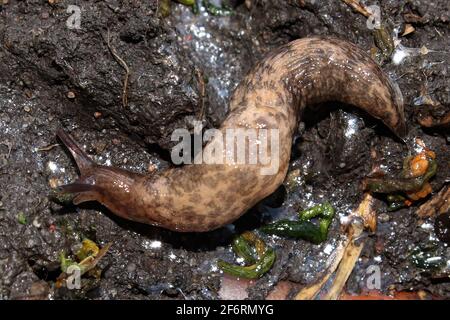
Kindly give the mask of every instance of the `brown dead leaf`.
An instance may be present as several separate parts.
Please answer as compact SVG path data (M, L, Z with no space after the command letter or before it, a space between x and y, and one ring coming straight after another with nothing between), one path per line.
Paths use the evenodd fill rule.
M406 24L404 29L404 33L403 31L402 36L405 36L414 32L415 30L415 28L410 24Z
M434 196L428 201L420 206L416 212L419 217L424 218L433 216L444 213L450 210L450 185L443 187L440 192Z

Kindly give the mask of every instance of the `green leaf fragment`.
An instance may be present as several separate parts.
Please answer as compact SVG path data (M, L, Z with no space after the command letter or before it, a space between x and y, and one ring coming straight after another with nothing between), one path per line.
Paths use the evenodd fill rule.
M88 239L84 239L82 242L82 246L78 252L76 254L78 260L80 261L85 259L89 257L90 256L97 256L98 252L99 252L99 248L96 243Z
M187 6L192 6L196 4L196 0L175 0L179 3Z
M213 4L208 0L203 0L202 3L205 8L207 12L215 16L228 16L232 14L232 10L229 8L225 6L223 6L219 7Z
M159 7L158 9L162 17L167 17L170 15L171 11L171 0L160 0L159 3Z
M299 238L313 243L318 244L326 240L329 227L335 214L335 210L330 203L326 202L313 207L312 207L299 213L299 221L285 220L280 220L262 227L260 230L267 234L274 234L280 236L285 236L295 238ZM310 220L319 216L319 222L316 224L309 221Z
M237 265L220 260L218 262L218 267L226 273L239 277L250 279L255 279L260 277L270 270L276 258L275 251L271 248L267 248L264 242L252 232L244 232L244 233L236 237L233 242L232 248L236 255L242 258L247 265L243 266Z
M255 279L259 278L263 275L270 270L276 258L275 250L269 248L263 256L255 263L249 266L241 266L233 264L220 260L218 263L219 268L226 273L233 275L237 277L249 279Z
M410 258L414 265L415 265L419 268L426 270L436 270L442 268L446 266L446 260L438 251L436 246L430 245L430 247L416 247L411 253Z
M60 258L60 264L62 272L67 272L67 269L72 265L76 265L80 269L81 275L94 268L98 263L105 255L110 248L111 244L106 244L103 248L99 249L97 245L92 241L88 239L83 240L83 245L81 249L76 253L76 257L79 262L73 260L67 257L65 252L61 251L59 256Z
M61 251L59 256L60 258L60 265L61 269L63 272L67 272L68 267L72 265L77 265L77 263L71 259L66 257L66 255L64 251Z
M315 217L320 216L324 218L331 218L334 216L335 212L334 208L332 206L329 202L325 202L325 203L317 205L303 211L299 212L299 217L301 221L308 221Z
M27 223L27 219L25 214L22 211L18 213L17 218L18 223L23 224L21 225L26 225Z
M255 263L257 259L256 255L256 251L255 248L250 245L244 238L239 236L240 237L236 237L233 241L232 247L235 254L243 259L246 264L251 264Z
M395 211L400 209L406 206L405 202L406 198L403 196L399 194L392 194L387 196L388 206L387 210L390 211Z
M387 59L391 56L395 48L395 45L393 39L391 35L391 31L385 26L384 25L379 28L375 28L373 32L375 44L381 51L382 56Z
M395 178L370 178L366 179L367 189L373 192L380 193L387 193L402 192L413 191L421 189L426 182L436 174L437 168L437 162L433 159L429 159L429 165L427 170L425 174L421 176L414 178L407 178L403 177Z

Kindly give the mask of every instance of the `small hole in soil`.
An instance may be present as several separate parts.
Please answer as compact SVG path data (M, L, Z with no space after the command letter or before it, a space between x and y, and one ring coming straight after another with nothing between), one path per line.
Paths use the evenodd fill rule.
M51 262L47 265L43 265L36 260L37 259L33 257L28 259L28 263L29 265L32 269L34 273L40 280L49 281L56 281L59 276L61 272L60 268L59 263L55 262Z

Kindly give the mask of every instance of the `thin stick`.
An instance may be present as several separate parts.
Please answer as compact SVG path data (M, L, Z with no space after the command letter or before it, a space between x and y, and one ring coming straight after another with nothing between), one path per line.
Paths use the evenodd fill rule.
M128 105L128 84L130 73L131 73L129 68L126 62L117 54L115 49L111 46L110 41L110 31L108 28L107 33L107 44L108 48L115 59L123 68L126 71L125 76L123 83L122 97L122 101L123 107L127 107Z
M366 8L365 6L360 3L359 4L359 0L341 0L345 3L354 9L354 10L368 18L369 17L372 15Z
M56 147L60 145L61 144L51 144L53 145L43 146L45 147L40 147L35 150L38 152L49 151Z
M200 70L196 69L196 73L199 83L200 90L201 108L199 117L200 121L202 121L204 117L204 113L205 103L204 104L205 96L205 82L203 77L203 73Z

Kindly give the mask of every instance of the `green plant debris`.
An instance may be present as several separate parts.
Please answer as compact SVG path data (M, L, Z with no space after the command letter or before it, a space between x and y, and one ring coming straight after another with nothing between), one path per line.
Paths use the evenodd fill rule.
M207 12L215 16L228 16L232 14L232 10L226 6L222 5L223 6L219 7L213 4L208 0L203 0L202 3L202 4L205 8Z
M160 0L158 9L161 16L165 18L169 16L171 12L171 4L172 0ZM191 7L194 14L198 14L199 10L198 11L197 1L195 0L173 0L175 1L186 6Z
M370 178L366 179L367 189L373 192L380 193L388 193L412 191L420 189L430 178L434 176L437 170L437 164L435 160L431 158L430 164L426 173L422 176L414 178L406 178L402 177L394 178Z
M281 220L267 225L261 228L261 231L268 234L274 234L280 236L284 236L303 239L311 242L315 244L319 244L327 239L329 227L335 214L335 210L330 203L326 202L300 212L298 221L286 220ZM316 217L319 218L318 224L308 221Z
M446 266L446 260L438 251L438 245L434 243L431 243L420 247L416 247L411 253L410 257L413 264L420 268L424 270L435 270L440 269Z
M222 260L217 261L219 268L226 273L242 278L255 279L260 277L270 270L276 258L275 251L271 248L266 246L263 240L258 237L252 232L245 232L233 240L232 248L236 255L242 259L246 265L242 266L229 263Z
M388 211L395 211L400 209L406 206L405 202L406 200L407 199L403 196L398 194L393 194L395 195L388 195L386 199L387 199L388 205Z
M169 16L171 12L171 1L173 0L160 0L158 10L161 16L164 17L164 18Z
M84 239L82 243L82 247L78 250L76 254L71 257L66 256L66 252L62 251L59 256L62 274L58 278L57 283L57 287L64 286L66 280L68 276L67 272L70 266L75 266L80 272L80 276L81 276L94 269L97 265L100 260L105 256L111 245L110 243L109 243L100 249L95 242L88 239Z
M421 154L414 157L410 156L406 157L403 162L403 166L401 174L397 177L366 178L364 188L372 192L386 194L386 200L388 204L388 211L395 211L409 205L414 201L424 197L431 192L431 187L427 182L436 174L437 168L437 162L433 157L429 156L426 157L427 169L421 176L415 176L411 165Z
M256 251L255 247L250 244L243 236L239 236L241 237L236 237L233 241L232 247L235 254L243 259L246 264L252 264L256 263L257 258L256 255Z
M23 224L21 225L26 225L27 223L27 218L25 214L22 211L18 213L17 218L18 223Z
M242 278L253 279L259 278L263 275L270 270L276 258L275 250L269 248L263 256L257 261L253 265L247 266L242 266L231 264L222 260L218 262L218 266L226 273Z
M59 255L60 263L60 267L63 272L67 272L67 269L72 265L77 264L76 262L71 259L66 257L66 253L63 251L61 251Z
M189 6L194 6L196 4L196 0L175 0L178 2L184 5Z
M78 252L76 253L76 257L77 257L79 261L81 261L89 257L90 256L97 256L99 251L99 248L96 243L88 239L84 239L82 242L82 246Z
M384 24L379 28L375 28L373 31L374 40L375 44L379 50L377 50L376 55L377 60L381 63L390 58L395 48L395 44L391 35L391 31Z

